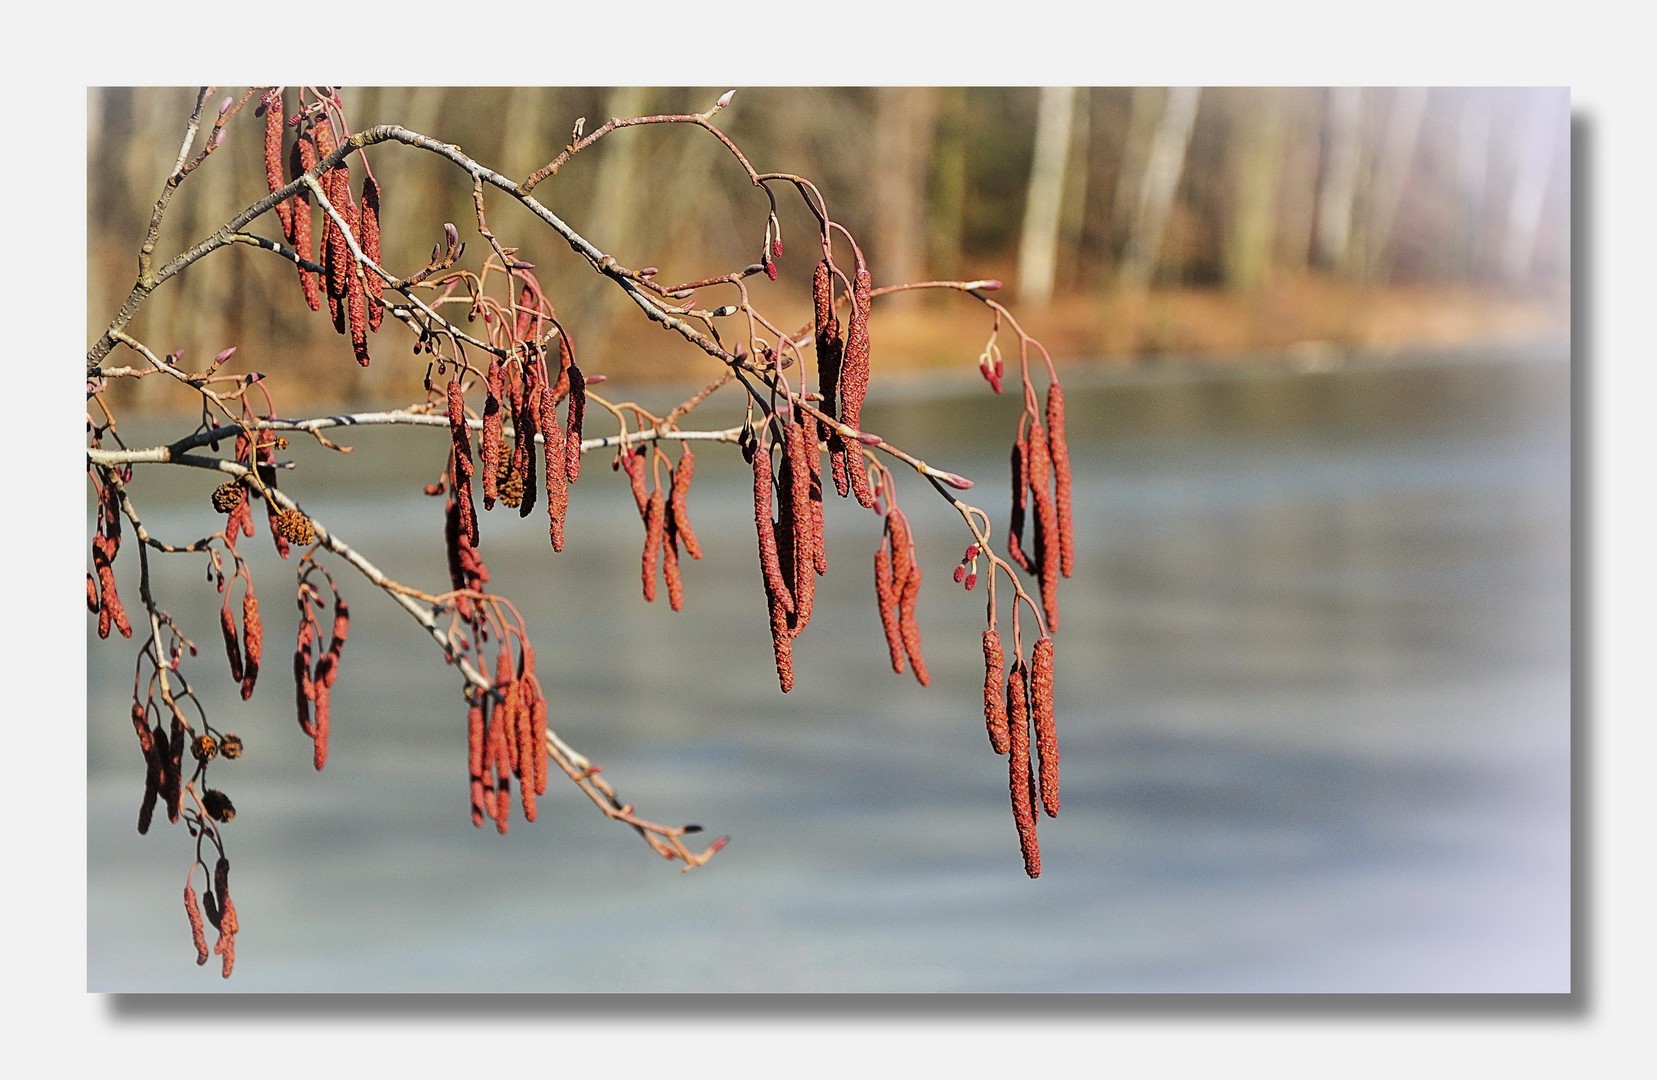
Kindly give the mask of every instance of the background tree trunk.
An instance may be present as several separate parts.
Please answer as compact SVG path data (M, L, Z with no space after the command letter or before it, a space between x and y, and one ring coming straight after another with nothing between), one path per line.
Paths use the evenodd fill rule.
M1018 294L1020 302L1027 305L1041 305L1050 301L1054 290L1061 213L1077 91L1067 87L1043 87L1040 94L1033 155L1020 240L1018 267Z
M938 116L937 89L929 87L881 87L876 91L874 168L881 179L875 205L870 269L876 285L927 278L928 204L932 151ZM919 298L916 293L898 295L883 303L893 309L909 306Z
M1183 172L1201 93L1198 87L1177 87L1169 90L1153 139L1138 197L1133 227L1124 257L1121 278L1123 284L1132 289L1143 290L1151 284L1158 262L1162 240Z

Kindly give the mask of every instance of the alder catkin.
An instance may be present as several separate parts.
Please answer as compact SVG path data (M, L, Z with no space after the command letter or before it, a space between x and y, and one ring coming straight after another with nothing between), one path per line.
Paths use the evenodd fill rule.
M789 586L782 573L775 527L772 515L772 466L768 447L762 443L756 451L753 460L754 480L753 484L755 521L761 567L768 593L786 614L792 614L795 608Z
M1066 433L1064 398L1061 384L1055 381L1049 387L1045 411L1047 421L1049 450L1053 471L1061 572L1064 577L1072 577L1074 557L1074 536L1072 507L1071 472Z
M363 180L360 210L359 243L367 259L378 266L382 260L380 224L381 216L381 192L376 179L368 173ZM384 315L383 299L384 282L377 272L365 266L362 271L369 302L367 308L369 330L378 332Z
M241 682L241 695L244 701L250 699L258 676L262 655L262 629L257 600L250 582L243 595L243 618L242 635L244 652L243 675Z
M468 767L471 798L471 817L474 827L481 827L484 819L484 743L485 727L484 708L480 701L474 699L468 707Z
M1052 469L1048 440L1041 425L1037 423L1031 426L1029 437L1029 461L1027 484L1036 515L1035 557L1043 607L1049 632L1059 628L1057 591L1060 574L1060 557L1058 537L1057 512L1051 487Z
M816 557L815 552L816 543L811 502L811 478L809 464L806 459L809 452L805 425L790 419L784 421L784 459L789 487L789 523L792 534L792 588L796 609L793 623L797 634L809 621L814 599Z
M661 562L664 536L665 496L659 486L647 496L643 517L645 530L642 560L642 579L644 599L648 602L655 600L657 571ZM641 463L638 471L644 471Z
M581 448L584 414L586 401L584 376L572 359L568 365L567 372L569 386L568 425L566 440L566 474L568 482L573 483L578 481L581 463Z
M871 278L867 269L859 267L854 277L851 311L841 373L841 407L839 417L844 424L855 429L861 428L861 411L867 391L870 375L870 341L868 327L871 298ZM874 508L874 494L867 473L867 463L861 451L853 447L846 460L851 489L859 503L867 508Z
M233 681L239 684L243 678L241 646L234 618L229 608L227 596L225 605L221 605L220 614L221 631L226 648L230 671Z
M1034 565L1023 549L1023 543L1027 501L1026 490L1026 476L1028 461L1028 443L1025 437L1021 436L1014 441L1011 453L1012 484L1012 504L1009 518L1008 553L1011 560L1026 572L1034 573Z
M205 930L203 917L193 885L188 882L184 889L184 902L194 944L197 954L197 966L206 964L210 956L209 950L205 939Z
M669 502L668 521L673 534L693 559L701 559L702 552L688 515L688 491L694 475L695 459L687 443L682 449L680 458L672 471Z
M828 259L819 260L814 272L813 291L815 346L819 392L822 399L821 409L829 418L838 416L838 402L841 356L840 324L833 311L831 269ZM816 420L818 439L829 439L834 430L825 420Z
M1034 805L1033 782L1031 772L1029 722L1026 693L1026 672L1023 663L1017 661L1008 676L1009 752L1009 792L1013 815L1027 875L1032 878L1039 877L1041 866Z
M505 369L502 361L498 357L490 362L486 381L487 393L482 418L481 454L482 462L482 482L485 510L492 509L499 495L499 467L502 454L502 434Z
M992 628L983 633L983 649L986 666L984 688L985 717L988 736L993 750L998 756L1009 752L1009 727L1003 650L998 631Z
M272 90L266 92L262 99L265 115L264 160L268 191L273 193L286 186L283 168L283 157L284 121L282 97L279 92ZM292 212L288 199L277 203L275 207L284 237L292 239Z
M312 195L308 186L302 186L292 200L290 244L306 262L314 262L315 254L312 229ZM318 160L316 145L309 126L302 126L290 151L290 167L296 179L314 167ZM304 297L311 310L318 311L321 307L321 288L315 271L299 266L298 273Z
M1059 788L1059 755L1053 697L1054 642L1050 636L1042 636L1033 647L1030 673L1029 706L1035 733L1037 754L1039 759L1038 788L1043 809L1049 817L1056 817L1060 809Z
M539 424L543 438L543 469L549 525L549 538L553 551L561 552L564 545L564 526L568 505L568 482L565 470L566 441L564 431L557 422L553 388L543 380L539 385Z
M892 561L883 545L875 552L874 567L877 607L888 646L893 672L900 673L905 670L905 653L900 626L897 589L892 580Z

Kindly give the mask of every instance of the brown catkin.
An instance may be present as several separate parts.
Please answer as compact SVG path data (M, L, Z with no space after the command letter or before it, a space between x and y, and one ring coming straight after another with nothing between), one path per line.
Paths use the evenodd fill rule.
M665 497L663 491L658 487L649 494L643 516L645 535L642 557L642 575L643 593L645 601L653 601L656 594L656 583L658 567L662 561L662 554L664 535ZM641 462L638 470L644 470Z
M149 732L148 744L145 748L146 768L145 789L141 804L137 826L140 835L147 834L153 819L154 808L161 792L166 752L166 738L164 730L159 723Z
M349 260L346 269L347 284L346 301L347 320L354 356L360 366L367 367L371 361L367 346L368 320L368 304L365 287L365 276L369 272ZM354 209L347 217L360 233L359 215Z
M566 439L566 475L569 483L578 482L581 462L581 445L586 398L584 376L572 359L567 368L569 388L568 417L568 427Z
M870 375L870 340L868 326L871 298L871 277L866 268L859 267L854 277L851 311L840 379L841 407L839 417L844 424L855 429L861 428L861 411L867 391ZM852 448L846 462L851 488L859 503L867 508L874 508L874 493L867 474L867 463L860 449Z
M522 368L523 385L521 393L513 401L514 439L513 471L520 477L523 485L523 495L518 508L520 518L529 516L536 504L538 493L536 438L538 433L540 389L537 379L537 369L533 364L525 363Z
M1056 817L1060 809L1059 788L1059 755L1053 697L1054 643L1052 637L1042 636L1033 647L1030 674L1029 705L1039 759L1038 788L1043 809L1049 817Z
M277 90L266 91L262 99L265 116L264 160L268 191L274 193L286 185L283 166L284 119L282 97ZM284 237L292 238L291 225L292 210L288 200L283 200L275 206Z
M673 534L682 545L686 553L696 560L702 557L701 547L691 524L688 512L688 491L694 475L695 459L687 443L682 449L681 455L672 472L669 501L668 520Z
M221 904L230 898L229 881L230 864L227 857L221 855L216 859L213 875L214 889Z
M368 173L363 180L360 210L359 242L366 258L376 265L381 264L382 254L380 226L381 214L381 193L376 179ZM385 312L382 303L384 282L377 272L363 267L364 282L370 302L367 307L369 330L378 332Z
M985 718L988 735L993 751L1000 756L1009 753L1009 728L1003 650L998 631L992 628L983 633L983 649L986 666L984 688Z
M874 571L878 610L889 651L893 672L900 673L905 670L905 656L898 613L898 593L892 579L892 561L883 545L874 554Z
M162 796L166 802L169 822L176 823L180 815L182 800L182 760L187 739L187 729L176 717L173 722L170 741L167 745L164 777L162 787Z
M1061 572L1065 578L1072 577L1074 558L1074 535L1072 507L1071 472L1066 433L1064 400L1062 386L1055 380L1050 385L1045 409L1048 431L1048 443L1053 471Z
M193 885L188 882L184 889L184 902L194 945L196 949L198 966L206 964L210 956L209 950L205 939L205 930L203 917Z
M1041 866L1033 799L1033 784L1031 774L1029 724L1026 690L1026 672L1023 663L1017 662L1008 676L1009 747L1009 791L1014 821L1019 835L1020 845L1027 875L1032 878L1039 877Z
M244 654L241 694L243 700L248 700L252 695L259 671L262 657L262 625L259 613L257 599L250 583L243 595L243 622L242 631Z
M333 214L324 211L323 262L327 271L327 295L334 300L344 299L347 289L347 274L352 262L348 243ZM350 220L346 210L350 205L348 167L342 162L326 171L320 178L320 184L328 200L341 219ZM332 123L320 112L313 130L319 160L326 158L337 148Z
M824 502L821 471L821 450L817 442L808 436L808 452L807 457L809 469L811 526L814 539L812 550L812 560L815 573L820 576L826 575L828 567L826 555Z
M1058 538L1057 512L1050 486L1052 472L1051 459L1045 432L1040 424L1032 424L1029 439L1029 464L1027 482L1036 515L1035 555L1043 606L1049 632L1059 628L1057 590L1060 573L1060 556Z
M487 392L482 418L481 456L482 460L482 484L485 510L492 509L499 495L499 471L503 442L502 429L505 394L505 369L502 361L495 357L488 368L486 384Z
M789 627L789 615L784 605L782 596L773 592L768 595L770 621L775 663L782 693L788 693L794 685L794 677L792 665L792 634Z
M308 187L301 187L292 200L290 243L297 253L307 261L314 261L315 252L312 233L312 196ZM308 126L300 129L290 153L290 168L296 178L314 167L318 160L315 141ZM317 312L321 307L321 291L316 272L301 266L298 270L303 295L310 309Z
M544 381L540 381L538 394L539 424L543 440L543 470L547 508L549 519L549 539L554 552L561 552L564 545L564 527L568 506L568 481L565 472L566 437L556 418L554 389Z

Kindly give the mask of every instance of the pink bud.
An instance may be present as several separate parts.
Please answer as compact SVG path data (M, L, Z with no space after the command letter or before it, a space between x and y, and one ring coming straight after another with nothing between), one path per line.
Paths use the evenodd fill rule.
M226 96L220 102L218 108L218 116L222 119L229 111L235 102L233 96Z
M969 592L975 587L978 576L976 573L968 573L965 579L965 587Z
M227 361L237 350L237 347L233 346L223 350L217 354L213 362L214 367L220 365Z
M772 241L772 256L775 260L781 258L783 251L783 243L779 236Z
M975 542L967 547L964 559L969 560L974 559L979 555L981 550L979 545Z
M451 247L455 246L459 241L458 229L452 222L445 222L444 227L445 236L448 244Z
M216 149L222 142L226 131L223 127L215 127L208 141L207 148L210 150Z
M721 109L729 105L734 95L734 89L726 92L719 97L714 108Z
M953 580L957 583L961 583L964 579L966 574L966 567L963 565L958 565L955 569L953 576Z
M766 274L770 280L775 281L778 279L778 271L776 265L773 261L767 260L764 265Z
M882 443L882 438L874 433L862 432L857 437L859 441L866 445L876 446Z
M937 473L936 478L949 485L958 489L965 490L974 486L974 482L957 474L949 473Z

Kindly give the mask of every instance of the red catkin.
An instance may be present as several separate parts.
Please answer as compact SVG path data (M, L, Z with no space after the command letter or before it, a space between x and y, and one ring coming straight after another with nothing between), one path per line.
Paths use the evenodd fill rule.
M360 366L367 367L371 361L367 346L368 320L368 303L366 295L365 276L369 272L348 259L345 271L347 281L346 302L347 322L354 355ZM361 231L358 212L353 208L346 218L354 225L357 232Z
M700 545L691 524L688 512L688 491L694 475L695 458L687 444L682 449L680 457L672 472L668 509L668 522L670 533L683 545L684 551L696 560L702 557Z
M543 439L543 468L549 525L549 539L554 552L561 552L564 545L564 527L568 504L568 480L565 472L566 438L556 418L554 389L543 380L539 385L539 424Z
M782 573L775 527L772 515L772 466L768 446L761 444L756 450L753 461L754 477L754 510L760 562L768 595L787 615L793 612L794 604L788 584Z
M1027 503L1026 486L1026 474L1028 459L1028 443L1025 437L1021 436L1014 441L1011 456L1012 482L1012 503L1009 520L1008 553L1011 560L1026 572L1034 573L1034 565L1023 549L1023 542Z
M533 784L537 795L545 794L548 776L548 759L549 755L548 738L547 702L537 683L532 708L532 717L531 736L535 747Z
M868 327L871 297L871 277L866 268L859 267L854 277L851 311L841 373L841 407L839 417L844 424L855 429L861 427L861 412L870 377L870 341ZM852 492L862 506L874 508L873 490L867 474L867 464L862 453L855 450L848 455L846 463Z
M468 708L468 763L471 798L471 816L474 827L481 827L485 816L484 797L484 757L485 723L484 706L474 698Z
M568 482L575 483L579 478L581 459L581 446L585 404L585 379L579 368L572 359L567 368L569 388L568 417L568 429L566 439L566 474Z
M667 586L670 608L673 612L682 610L684 601L683 584L679 561L678 547L670 537L663 546L663 575Z
M225 604L221 605L220 616L221 631L226 648L230 671L234 682L241 683L243 678L241 647L234 618L229 608L227 595Z
M809 469L810 512L814 539L812 554L813 569L820 576L827 574L827 564L825 538L825 523L821 469L821 450L817 442L808 435L807 439L808 447L807 458Z
M816 561L814 551L818 543L815 536L810 491L811 485L806 428L804 424L789 419L784 422L783 460L787 471L789 507L788 520L791 528L792 562L792 593L796 608L793 624L796 632L803 629L809 621L814 599Z
M485 510L492 509L499 495L499 470L503 444L502 429L505 394L505 367L498 357L491 361L487 375L487 393L482 418L482 435L481 446L483 495Z
M184 889L184 903L191 931L193 943L196 949L198 966L206 964L210 956L209 950L205 939L205 926L197 895L192 884L187 883Z
M899 628L905 650L917 681L923 686L929 685L929 676L921 651L921 638L915 606L922 579L922 572L918 561L911 561L908 577L899 586Z
M222 956L221 978L228 979L232 973L235 958L234 939L239 928L239 924L233 903L225 897L220 914L219 937L212 951Z
M1056 817L1059 811L1059 767L1060 757L1057 742L1053 695L1054 642L1050 636L1042 636L1033 647L1030 671L1029 704L1039 761L1038 788L1043 809L1049 817Z
M537 462L535 439L538 433L540 410L540 389L537 369L533 364L525 363L522 367L522 391L513 397L514 441L513 471L522 483L522 495L518 510L520 518L527 517L532 511L536 503L539 484L536 474Z
M1036 515L1035 555L1043 606L1050 632L1059 628L1057 590L1060 568L1057 515L1053 494L1050 488L1052 468L1047 439L1040 423L1031 425L1029 440L1029 464L1027 482Z
M654 601L656 593L657 569L662 560L664 534L665 496L659 487L648 495L643 517L645 532L642 559L642 575L643 593L645 601ZM638 471L644 470L641 462Z
M813 298L816 360L819 392L822 398L822 411L831 417L837 416L842 343L839 322L833 311L831 269L828 259L818 261L813 278ZM826 421L817 420L817 427L819 439L829 439L834 430Z
M314 725L311 712L316 695L312 671L313 646L317 632L317 625L310 611L306 594L302 591L299 598L301 616L293 662L296 691L297 715L300 728L306 735L314 738Z
M314 261L315 252L312 231L312 196L308 187L302 187L295 195L291 205L291 231L289 235L290 244L301 257L308 261ZM312 169L318 162L316 143L308 125L301 128L290 154L290 168L296 178ZM303 294L310 309L317 312L321 307L321 289L316 272L300 266L298 272Z
M359 242L365 257L376 265L381 264L382 256L380 225L381 215L381 193L376 179L368 173L363 180L360 210ZM367 306L368 328L376 333L383 319L384 309L382 304L384 281L376 272L364 266L363 271L364 284L370 301Z
M1072 481L1065 424L1064 396L1061 384L1054 380L1049 387L1045 410L1048 432L1048 444L1053 471L1061 572L1065 578L1072 577L1074 558L1074 534L1072 508Z
M284 116L281 93L273 89L263 96L262 103L265 110L265 126L264 157L268 191L274 193L286 185L283 167ZM292 210L287 199L275 206L284 237L291 238L291 225Z
M892 579L892 561L884 545L875 552L874 569L878 611L889 650L893 671L899 673L905 670L905 657L898 614L898 595Z
M986 666L984 688L985 716L988 736L993 750L998 756L1009 753L1009 733L1003 650L998 631L992 628L985 631L983 637L983 649Z
M259 671L262 657L262 628L256 596L250 583L243 595L243 622L242 631L244 654L241 694L244 701L252 696Z
M331 710L330 697L331 673L321 670L325 665L332 667L326 654L318 664L320 676L313 680L315 706L313 738L313 766L316 771L323 771L327 762L329 743Z
M1026 672L1023 663L1017 662L1008 676L1009 749L1009 792L1013 815L1027 875L1032 878L1039 877L1041 866L1034 805L1034 793L1031 772L1028 706L1026 694Z

